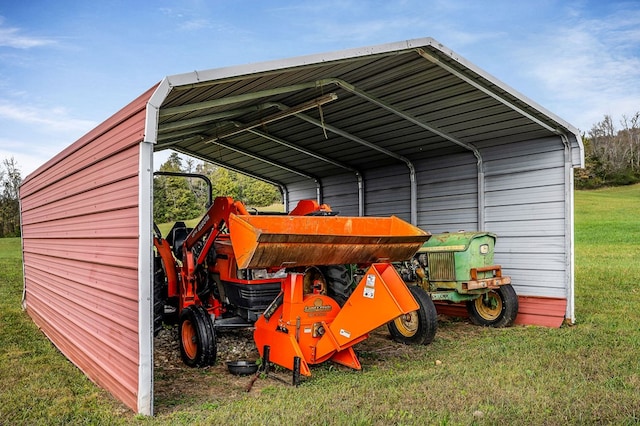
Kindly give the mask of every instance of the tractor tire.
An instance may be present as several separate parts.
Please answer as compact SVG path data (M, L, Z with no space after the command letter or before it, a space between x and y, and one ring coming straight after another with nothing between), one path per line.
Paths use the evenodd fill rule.
M353 291L352 280L347 265L330 265L328 266L323 266L319 268L321 272L324 276L327 287L327 295L336 301L340 307L344 306Z
M498 328L511 326L516 318L519 308L518 297L511 284L502 286L496 290L492 290L488 293L471 301L468 301L466 305L469 316L472 323L478 325Z
M184 363L190 367L205 367L215 364L217 353L217 348L213 324L208 312L201 305L192 305L183 309L180 315L179 328L179 343L181 356Z
M163 325L164 307L167 297L167 286L165 277L165 273L162 266L162 261L160 257L154 257L154 271L153 294L153 324L154 336L157 336Z
M426 345L432 342L435 336L437 329L437 312L434 304L428 293L418 286L413 285L407 287L418 304L419 309L399 317L387 324L390 334L395 341L405 344L412 345Z

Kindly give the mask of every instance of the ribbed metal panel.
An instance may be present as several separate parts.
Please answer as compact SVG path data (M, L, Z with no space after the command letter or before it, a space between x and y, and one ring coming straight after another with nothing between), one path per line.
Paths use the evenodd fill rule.
M314 181L306 180L302 180L294 184L288 186L289 194L289 202L288 211L294 209L298 202L303 199L316 199L316 193L317 187Z
M495 262L503 265L504 273L512 276L512 282L520 296L567 297L567 284L565 280L567 273L566 216L566 198L564 148L561 141L555 138L532 139L527 143L513 143L487 148L483 153L486 159L486 205L485 209L487 228L499 236L496 246Z
M476 160L471 153L461 153L455 155L435 157L431 159L423 160L416 163L418 170L418 226L433 233L477 230L478 226L477 222L478 184Z
M567 299L563 297L559 298L527 296L519 296L519 312L514 324L529 325L535 325L547 327L559 327L564 323L567 304ZM464 304L453 304L435 301L434 303L438 313L447 316L468 317L468 313Z
M20 188L22 213L25 274L25 301L27 312L58 348L91 379L108 390L134 410L138 410L139 347L138 302L138 180L139 144L143 137L147 92L97 128L68 148L27 178Z
M355 173L342 173L323 179L323 187L325 195L323 201L331 206L333 210L338 212L343 216L358 216L358 185Z
M408 167L395 159L389 158L385 160L386 166L367 170L364 176L366 181L365 185L366 213L367 216L384 216L395 215L406 221L410 221L410 176Z

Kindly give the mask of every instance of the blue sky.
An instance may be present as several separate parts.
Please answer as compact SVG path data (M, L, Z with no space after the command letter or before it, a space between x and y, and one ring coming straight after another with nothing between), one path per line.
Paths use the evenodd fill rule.
M617 122L640 111L640 1L561 0L404 0L366 1L344 0L223 1L61 0L0 0L0 160L14 156L24 177L167 75L425 37L433 38L585 132L608 113Z

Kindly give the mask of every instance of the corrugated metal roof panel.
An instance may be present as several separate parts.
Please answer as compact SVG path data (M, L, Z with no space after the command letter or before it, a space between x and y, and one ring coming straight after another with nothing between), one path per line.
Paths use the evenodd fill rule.
M248 123L269 115L272 108L243 113L243 107L284 103L293 106L328 92L336 92L338 99L319 108L302 113L356 137L400 153L425 158L449 145L448 153L465 149L410 121L402 114L409 114L428 125L446 132L463 142L477 143L498 138L526 139L532 135L556 135L549 129L564 125L569 133L574 130L533 103L521 102L508 87L477 69L466 67L467 63L430 38L392 45L399 50L385 46L314 57L234 68L239 72L231 77L232 69L213 70L198 74L198 83L169 93L161 108L161 124L178 122L187 117L213 117L206 127L197 129L198 134L208 137L228 128L228 117L218 120L212 115L225 111L235 114L233 120ZM358 168L383 162L385 155L328 130L332 137L328 141L319 126L302 120L285 119L263 125L269 133L285 140L300 144ZM221 151L213 152L195 143L174 139L175 146L189 152L197 152L204 158L217 156L216 160L238 168L254 168L256 161L243 156L222 156ZM270 160L294 164L300 159L291 157L287 150L277 150L267 141L259 145ZM223 104L163 116L162 111L178 106L188 109L189 104L207 103L214 100ZM298 177L288 176L263 167L259 173L272 180L283 179L287 184ZM224 138L227 144L246 148L247 143L240 134ZM325 165L311 166L317 160L309 160L309 168L321 177L331 174ZM308 88L270 94L270 90L305 83ZM377 103L376 99L395 109L397 114ZM188 74L167 78L171 80L188 79ZM257 73L246 72L247 68L262 70ZM211 75L212 80L204 81L204 75ZM233 97L244 96L241 101Z

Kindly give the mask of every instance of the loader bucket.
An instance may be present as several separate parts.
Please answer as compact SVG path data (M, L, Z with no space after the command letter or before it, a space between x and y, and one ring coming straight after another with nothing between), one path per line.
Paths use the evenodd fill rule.
M411 257L430 236L430 234L394 216L388 217L295 216L240 216L231 214L229 218L229 233L238 267L242 269L251 268L289 267L319 265L374 263L402 261Z

